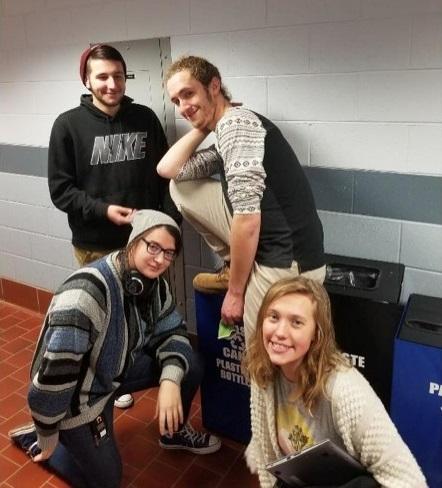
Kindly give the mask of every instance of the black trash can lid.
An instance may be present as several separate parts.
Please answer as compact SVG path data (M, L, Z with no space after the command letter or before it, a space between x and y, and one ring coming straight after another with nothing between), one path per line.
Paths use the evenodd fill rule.
M399 336L400 339L406 340L426 345L442 348L442 298L433 297L416 294L411 294L408 303Z
M329 293L339 295L356 297L377 302L390 303L396 304L399 303L405 266L401 263L394 263L350 257L329 254L325 254L325 259L327 268L326 277L324 284Z

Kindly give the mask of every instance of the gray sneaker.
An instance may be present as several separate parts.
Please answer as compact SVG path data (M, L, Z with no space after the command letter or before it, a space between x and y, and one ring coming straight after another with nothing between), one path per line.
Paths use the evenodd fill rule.
M208 454L213 453L219 450L221 446L221 442L219 438L211 434L197 431L189 424L185 424L183 428L180 431L176 432L172 435L164 435L160 437L159 444L163 449L177 449L186 450L196 454Z

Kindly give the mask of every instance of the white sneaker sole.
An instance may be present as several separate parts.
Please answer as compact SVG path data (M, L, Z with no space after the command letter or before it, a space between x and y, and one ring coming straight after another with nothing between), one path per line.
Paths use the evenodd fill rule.
M14 429L12 429L8 432L8 436L10 439L14 439L16 437L30 433L34 432L36 430L35 427L34 423L28 423L30 424L23 425Z
M130 399L131 400L122 401L118 400L120 399L116 399L114 402L114 406L120 409L126 409L130 407L134 404L134 399L131 394Z
M211 446L210 446L203 448L194 448L185 446L175 445L171 445L163 444L159 439L159 444L161 448L169 450L183 450L194 453L195 454L201 454L199 455L210 454L216 452L221 448L221 442L219 442Z

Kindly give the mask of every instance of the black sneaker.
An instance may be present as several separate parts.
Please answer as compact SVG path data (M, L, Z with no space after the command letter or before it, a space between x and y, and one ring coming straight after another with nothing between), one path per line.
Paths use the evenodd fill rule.
M221 442L219 438L211 434L201 432L194 430L190 424L186 424L180 431L176 432L172 435L164 435L160 437L159 444L163 449L180 449L189 451L195 454L208 454L213 453L219 450L221 446Z
M8 434L9 438L21 449L31 456L32 458L41 452L37 442L37 435L34 423L30 423L18 427L9 431Z

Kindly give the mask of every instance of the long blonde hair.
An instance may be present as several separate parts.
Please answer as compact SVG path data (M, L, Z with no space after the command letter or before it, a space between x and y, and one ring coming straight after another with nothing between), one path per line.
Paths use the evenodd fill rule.
M265 295L258 313L256 328L247 347L243 360L243 369L260 388L267 388L275 379L279 368L271 363L263 342L263 323L270 305L276 300L290 294L298 294L308 297L314 305L314 318L316 325L315 336L308 351L299 367L297 386L298 395L302 400L306 408L310 411L314 408L321 396L326 395L325 387L329 376L338 365L344 365L348 364L337 348L331 314L330 302L327 292L323 286L317 282L304 277L299 277L281 280L272 285Z

